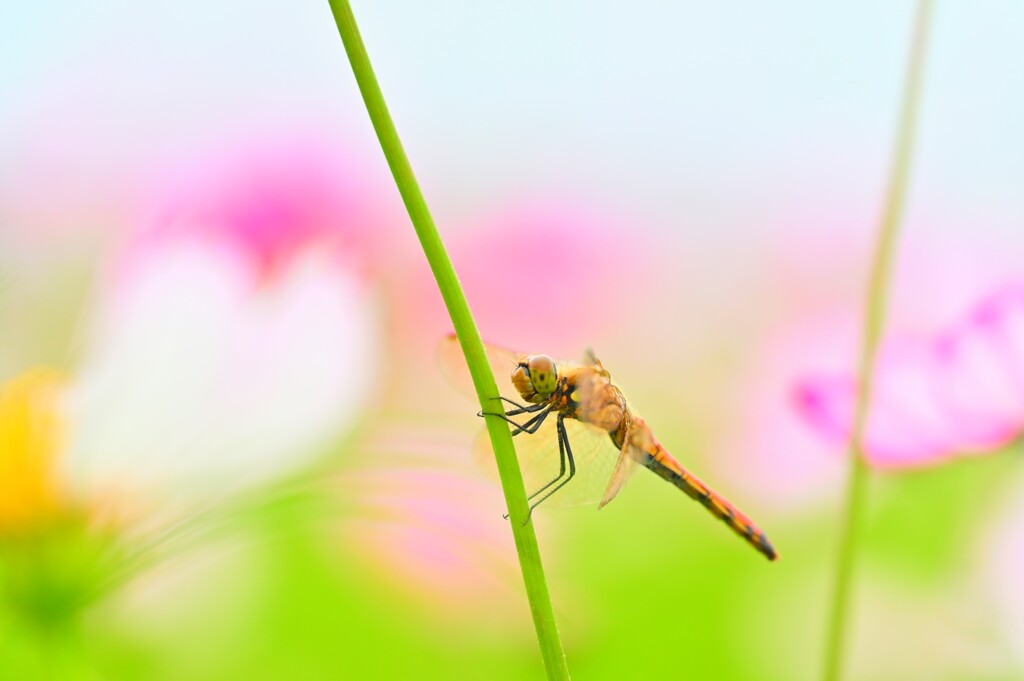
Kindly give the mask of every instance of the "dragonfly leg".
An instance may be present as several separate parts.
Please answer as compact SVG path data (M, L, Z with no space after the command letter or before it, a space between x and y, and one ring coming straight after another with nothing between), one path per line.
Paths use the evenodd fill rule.
M520 426L518 430L512 433L513 436L517 435L523 432L530 434L534 434L540 427L553 410L549 409L533 417L521 426Z
M557 476L546 484L528 496L528 500L532 500L547 489L556 483L565 475L566 469L566 461L565 444L561 436L559 435L558 439L560 459L560 470Z
M522 432L526 432L532 434L536 432L550 413L550 408L532 417L524 423L520 424L510 418L507 413L499 412L481 412L480 415L489 415L501 418L516 428L512 433L513 436L517 435ZM547 404L542 404L541 407L547 407Z
M554 494L569 482L575 476L576 468L564 422L565 414L559 413L557 420L557 429L560 447L560 450L564 447L565 456L568 462L569 470L568 476L564 479L540 499L530 506L526 522L527 524L530 520L534 509Z
M518 413L523 413L537 411L545 405L545 403L541 403L529 405L524 405L499 395L499 400L503 401L516 407L516 409L511 411ZM511 412L506 412L507 414L511 414Z
M521 405L507 398L500 397L497 398L515 406L517 408L504 412L491 412L481 411L477 413L477 416L482 417L486 415L495 415L514 416L526 413L531 413L539 411L547 407L548 403L544 402L528 406Z

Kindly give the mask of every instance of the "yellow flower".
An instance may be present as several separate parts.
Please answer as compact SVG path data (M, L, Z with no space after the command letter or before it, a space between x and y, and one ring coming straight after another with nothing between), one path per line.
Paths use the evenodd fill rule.
M63 426L58 409L61 381L58 373L49 369L33 369L10 381L0 389L0 534L10 534L35 527L53 517L63 501L56 468L56 462L62 444Z

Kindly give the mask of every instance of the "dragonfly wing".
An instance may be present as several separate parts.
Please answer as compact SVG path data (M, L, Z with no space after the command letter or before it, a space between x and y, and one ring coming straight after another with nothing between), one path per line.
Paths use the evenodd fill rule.
M619 452L604 431L573 419L564 420L576 472L572 479L538 508L594 505L602 499L615 470ZM557 434L557 414L551 413L535 434L522 433L514 437L514 444L528 495L560 477L561 465ZM485 429L478 437L474 445L474 458L480 468L497 478L497 468L489 438ZM565 477L570 472L566 461Z
M602 508L614 499L638 467L635 458L629 448L625 448L619 453L617 462L600 501L598 508Z
M441 372L453 387L474 401L478 399L460 343L454 334L449 334L438 344L437 359ZM484 343L488 362L494 375L501 395L514 399L518 396L511 384L512 371L524 355L494 344Z

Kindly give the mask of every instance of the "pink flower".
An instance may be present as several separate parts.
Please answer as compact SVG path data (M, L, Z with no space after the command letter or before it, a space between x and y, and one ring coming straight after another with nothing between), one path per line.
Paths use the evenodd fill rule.
M500 215L453 245L453 258L481 327L497 342L515 345L564 343L572 345L573 358L594 333L615 324L610 311L622 309L632 288L626 283L641 274L644 264L638 238L629 239L627 230L611 225L606 218L566 205L540 205Z
M619 331L627 324L630 297L648 269L653 270L650 252L645 250L640 237L613 227L608 219L565 204L542 204L503 212L482 221L482 225L456 232L448 241L449 251L484 340L518 348L543 349L547 352L568 354L574 359L600 332ZM451 331L451 323L428 269L415 265L408 285L409 295L404 304L400 321L413 325L418 332L438 340Z
M1005 446L1024 431L1024 284L1001 289L985 299L955 324L929 338L893 338L882 344L875 368L875 381L865 435L865 450L873 465L894 468L921 466L959 454L983 453ZM852 373L813 375L799 382L795 394L798 411L815 428L833 441L845 441L850 435L857 385Z
M159 218L140 232L116 262L98 307L99 315L70 393L69 414L72 430L69 459L77 475L107 484L188 481L178 489L217 491L266 479L305 461L323 441L351 423L364 405L379 365L369 290L359 272L373 241L374 210L369 193L341 161L304 146L239 151L228 159L202 163L158 214Z
M741 340L699 334L734 351L742 360L717 376L725 392L705 422L712 424L706 478L734 494L738 503L749 497L768 506L800 511L834 497L845 475L843 414L842 395L852 399L852 377L862 322L860 313L865 264L870 252L870 234L848 216L857 214L857 206L837 204L836 213L811 210L804 225L799 214L785 216L795 227L778 228L763 256L752 266L745 290L755 291L756 314L751 314L751 298L742 298L743 309L738 311L725 305L715 313L730 322L725 327L743 329ZM985 239L968 239L937 216L925 213L905 232L898 266L894 272L890 301L890 329L899 329L903 339L886 345L890 352L906 356L907 346L916 343L905 334L928 335L976 304L979 291L990 291L1020 275L1020 265L1011 258L1019 249L1014 239L1002 240L988 233ZM818 389L830 398L819 428L809 428L806 407L794 405L801 391L809 390L812 402ZM831 224L830 230L821 230L820 224Z
M500 488L475 474L466 474L434 465L406 465L400 466L378 465L368 469L344 473L338 479L339 500L353 512L343 513L337 527L345 548L374 567L373 572L406 593L409 597L432 606L439 606L451 616L472 616L490 612L497 606L509 609L517 602L519 577L511 533L501 512L504 508Z

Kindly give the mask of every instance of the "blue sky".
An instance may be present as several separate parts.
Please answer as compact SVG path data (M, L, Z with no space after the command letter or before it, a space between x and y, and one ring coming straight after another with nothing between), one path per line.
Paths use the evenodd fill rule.
M913 5L880 1L832 6L819 3L595 2L404 2L376 0L352 3L401 132L439 214L458 221L489 202L546 193L603 203L656 229L728 232L757 230L756 219L804 199L860 206L870 215L885 180ZM77 154L106 153L108 163L125 165L250 127L331 124L363 151L373 153L373 140L325 2L232 2L97 3L84 7L55 2L9 3L0 12L7 34L0 49L0 152L11 161L3 175L16 178L18 159L32 154L30 141L56 120L67 134L95 139ZM1018 184L1024 170L1024 94L1015 86L1024 57L1024 4L994 3L938 3L925 92L910 220L918 200L949 220L944 229L1019 230L1024 204Z

